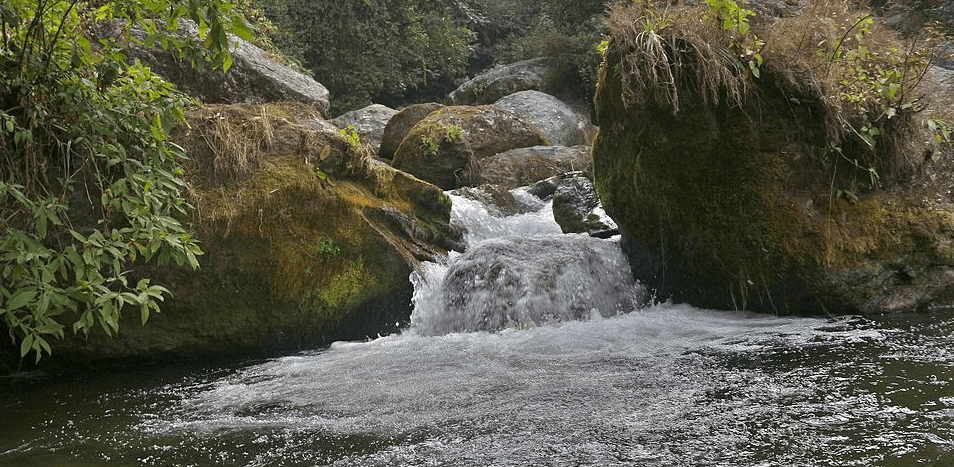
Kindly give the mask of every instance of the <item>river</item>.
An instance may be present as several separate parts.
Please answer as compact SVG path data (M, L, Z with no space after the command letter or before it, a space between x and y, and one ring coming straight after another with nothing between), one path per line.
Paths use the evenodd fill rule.
M454 218L469 228L467 254L452 254L446 263L431 263L415 278L415 309L408 330L366 342L340 342L324 349L273 359L210 367L169 367L0 384L0 466L586 466L954 466L954 312L873 317L802 318L707 310L655 300L629 278L617 241L560 234L549 207L521 191L516 196L532 212L508 217L493 216L481 204L455 196Z

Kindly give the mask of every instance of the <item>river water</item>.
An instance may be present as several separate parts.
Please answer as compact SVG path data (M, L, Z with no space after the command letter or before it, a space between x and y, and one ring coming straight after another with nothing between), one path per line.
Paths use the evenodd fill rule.
M625 466L954 466L954 313L878 317L796 318L706 310L654 300L623 273L627 268L616 241L560 234L549 207L521 191L516 194L531 213L503 218L493 216L479 203L455 197L455 219L470 228L468 253L451 255L446 264L429 264L415 280L415 308L411 326L401 334L364 342L340 342L324 350L222 367L152 369L0 386L0 466Z

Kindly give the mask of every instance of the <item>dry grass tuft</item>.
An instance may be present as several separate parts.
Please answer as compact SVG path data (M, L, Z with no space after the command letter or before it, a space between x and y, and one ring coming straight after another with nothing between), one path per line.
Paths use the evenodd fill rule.
M622 98L626 106L642 106L651 100L670 106L673 113L679 112L685 93L701 97L705 103L719 104L723 99L733 105L743 105L747 89L746 68L725 45L728 35L714 22L700 20L706 9L701 5L688 6L681 4L658 7L649 0L642 0L628 5L620 4L613 6L607 22L613 39L612 44L621 54L620 69L623 85Z
M751 75L739 48L719 20L705 18L710 8L704 1L691 5L677 3L658 6L650 0L640 0L612 7L608 22L612 38L607 53L618 53L620 68L603 72L621 73L622 99L627 108L651 103L668 106L675 115L690 98L709 104L727 103L742 108L752 89L763 89L762 81L770 79L792 102L818 106L823 110L830 157L871 173L873 186L884 181L903 181L916 172L923 161L922 150L914 145L930 138L917 115L925 109L921 84L932 62L930 33L902 36L883 24L869 12L854 8L849 0L815 0L787 18L752 18L753 30L766 44L761 51L766 72L758 80Z
M882 177L891 180L902 179L915 172L921 161L920 152L912 144L918 139L919 123L914 116L923 110L921 83L932 62L932 45L922 34L903 38L896 31L881 24L870 12L853 8L851 4L843 0L816 0L793 17L779 19L768 25L764 34L768 45L764 54L787 87L820 102L826 110L825 126L830 145L856 147L852 156L862 165L876 168ZM877 128L878 135L871 135L871 128Z
M202 167L213 180L222 181L239 179L251 173L259 164L261 156L275 144L274 125L272 120L280 117L267 114L265 106L251 107L236 107L210 106L197 109L197 116L193 120L193 130L212 153L211 167ZM187 148L191 154L199 148Z

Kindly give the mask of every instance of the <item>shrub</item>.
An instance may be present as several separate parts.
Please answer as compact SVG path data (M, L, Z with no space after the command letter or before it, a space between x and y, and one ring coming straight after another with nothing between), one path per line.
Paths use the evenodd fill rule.
M138 62L128 63L121 51L125 43L133 41L181 50L186 58L226 69L233 63L227 47L229 30L248 38L248 26L229 4L215 0L131 2L92 2L41 0L7 0L0 9L0 173L0 289L0 318L19 348L21 357L32 351L38 363L43 352L50 353L49 338L64 338L64 329L87 333L98 324L108 335L118 331L120 313L130 305L138 309L143 324L170 292L147 278L131 280L129 266L139 261L171 262L197 268L201 248L177 220L191 208L182 197L184 151L166 138L171 125L180 119L189 100ZM180 18L194 19L204 33L200 40L177 40L171 33ZM99 21L123 21L124 36L89 40L91 28ZM145 39L136 39L130 32L138 26L146 31Z

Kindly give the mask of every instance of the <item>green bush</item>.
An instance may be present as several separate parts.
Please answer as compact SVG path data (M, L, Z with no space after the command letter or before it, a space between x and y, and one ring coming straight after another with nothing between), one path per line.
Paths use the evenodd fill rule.
M230 4L217 0L156 0L149 2L105 1L6 0L0 8L0 165L0 320L24 357L32 351L38 363L43 352L51 354L50 339L64 337L64 329L86 333L98 325L108 334L118 332L120 313L129 306L138 309L143 324L170 292L147 278L131 279L130 268L139 261L198 266L197 256L202 253L195 238L187 233L178 219L191 209L183 197L182 149L168 140L168 130L183 117L183 107L191 101L139 63L129 63L121 51L131 41L179 50L186 59L226 69L231 65L227 33L231 31L248 38L251 30ZM176 39L172 32L183 17L197 22L203 35L200 39ZM121 22L124 35L93 41L91 32L99 22ZM131 33L137 26L147 33L139 40Z

